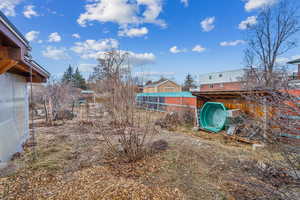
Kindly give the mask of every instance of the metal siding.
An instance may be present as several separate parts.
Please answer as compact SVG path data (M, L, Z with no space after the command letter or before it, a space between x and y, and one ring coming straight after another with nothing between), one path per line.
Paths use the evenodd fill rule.
M29 114L27 86L25 78L11 74L7 73L0 76L0 134L0 161L5 161L9 160L12 155L17 152L21 150L22 143L28 138L29 134L29 126L28 121Z
M236 70L220 72L211 73L199 75L198 79L199 81L199 85L206 84L224 83L236 82L241 81L241 79L244 75L245 74L245 70L243 69L239 69L241 70ZM211 75L212 79L208 79ZM222 74L222 77L219 77L220 74Z

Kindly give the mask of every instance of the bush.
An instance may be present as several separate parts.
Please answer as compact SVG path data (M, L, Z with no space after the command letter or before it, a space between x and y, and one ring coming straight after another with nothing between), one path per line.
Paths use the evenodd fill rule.
M180 115L176 112L170 112L172 113L168 113L161 119L160 119L155 122L155 125L160 126L162 128L167 129L171 131L176 129L181 123L179 116Z
M185 109L179 112L179 117L182 124L187 125L194 125L195 121L195 112L190 109Z

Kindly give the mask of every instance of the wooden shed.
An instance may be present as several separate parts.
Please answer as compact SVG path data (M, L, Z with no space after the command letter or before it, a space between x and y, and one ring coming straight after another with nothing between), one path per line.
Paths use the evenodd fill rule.
M34 61L32 59L30 53L31 48L28 41L24 37L10 21L6 17L1 11L0 13L0 89L0 163L5 162L15 153L21 149L23 143L29 136L29 111L28 88L27 86L29 82L40 83L45 82L49 76L49 73L42 67Z
M245 98L249 95L256 95L268 97L271 94L266 91L261 90L251 91L239 90L241 91L216 91L196 92L192 92L193 95L197 97L197 107L199 111L206 102L216 102L223 103L227 109L238 109L242 111L250 116L263 120L265 117L265 110L264 106L250 101ZM300 142L300 131L296 129L287 133L283 133L280 135L288 138L296 139ZM289 121L289 119L296 120L300 120L300 117L294 114L290 113L286 113L286 116L283 116L285 121ZM286 92L296 97L300 96L300 90L288 90L290 91L279 91L279 95L282 92L282 94L286 93ZM268 109L269 114L276 112L276 107L271 107L273 108ZM288 103L290 102L285 102Z

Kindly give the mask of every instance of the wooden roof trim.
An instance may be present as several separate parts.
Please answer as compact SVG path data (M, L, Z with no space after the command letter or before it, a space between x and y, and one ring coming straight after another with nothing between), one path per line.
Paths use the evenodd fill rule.
M8 70L17 65L18 61L10 59L2 59L0 63L0 75L6 73Z

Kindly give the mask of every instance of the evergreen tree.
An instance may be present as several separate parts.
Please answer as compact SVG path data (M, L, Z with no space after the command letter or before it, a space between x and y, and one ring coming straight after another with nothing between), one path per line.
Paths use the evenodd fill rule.
M193 77L189 74L186 75L188 76L186 76L183 88L183 91L190 91L190 89L196 87L196 85L195 85Z
M74 85L74 87L84 89L84 90L87 89L86 82L84 78L77 67L75 71L72 76L72 81Z
M62 78L62 82L65 83L71 83L73 87L84 89L88 89L87 88L86 82L84 78L80 72L78 68L76 68L75 73L71 65L69 65L69 66L65 72Z
M69 83L73 81L73 69L71 65L69 65L69 66L66 71L65 71L63 76L62 78L62 82L67 83Z

